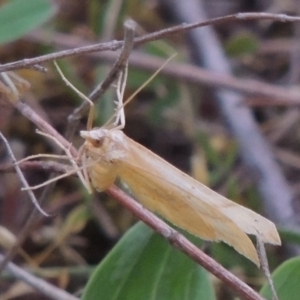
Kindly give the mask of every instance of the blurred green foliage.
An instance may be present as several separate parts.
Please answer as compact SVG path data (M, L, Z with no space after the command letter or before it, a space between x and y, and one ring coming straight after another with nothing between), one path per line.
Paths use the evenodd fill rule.
M120 299L124 300L139 299L149 299L158 300L162 299L183 300L194 300L199 299L212 300L216 299L211 281L207 272L185 255L172 247L162 237L155 233L145 225L140 222L130 229L117 244L114 248L99 265L90 279L84 291L83 300L100 299Z
M47 21L54 15L56 11L56 7L51 1L47 0L32 0L28 1L20 0L11 0L6 2L7 3L0 7L0 43L2 44L10 42L20 38L31 31Z

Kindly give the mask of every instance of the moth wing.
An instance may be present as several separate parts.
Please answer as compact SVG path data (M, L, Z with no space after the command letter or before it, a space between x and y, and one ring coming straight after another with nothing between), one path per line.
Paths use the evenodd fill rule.
M168 181L174 185L180 187L180 190L184 190L189 195L199 199L196 203L205 203L211 205L225 215L239 227L243 231L248 234L259 236L263 242L280 245L281 243L275 224L269 220L249 209L234 202L215 192L203 184L182 172L158 156L141 145L126 137L130 142L131 147L129 152L131 153L131 159L126 160L138 166L143 166L143 169L148 170L165 181ZM137 159L141 161L137 163Z
M238 224L224 213L213 200L211 204L206 198L219 196L219 195L177 169L147 149L135 142L127 138L131 142L127 143L130 149L121 165L119 172L120 179L126 183L137 198L145 207L159 214L174 224L203 239L214 241L223 241L231 246L258 265L259 262L256 250L251 241ZM228 201L227 205L233 205L237 206L236 213L245 208L234 203L224 198ZM203 187L211 192L207 195L202 191ZM203 200L203 193L205 194L205 202ZM187 187L187 181L191 186Z

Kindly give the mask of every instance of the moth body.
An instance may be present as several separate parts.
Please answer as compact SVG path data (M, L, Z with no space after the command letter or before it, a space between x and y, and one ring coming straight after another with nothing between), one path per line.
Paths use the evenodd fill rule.
M120 162L124 160L126 155L125 148L118 146L120 145L124 145L124 134L121 130L97 128L90 131L81 131L80 133L82 137L86 139L84 146L85 165L89 165L88 170L91 181L96 190L100 192L104 191L113 184L118 174L120 166Z

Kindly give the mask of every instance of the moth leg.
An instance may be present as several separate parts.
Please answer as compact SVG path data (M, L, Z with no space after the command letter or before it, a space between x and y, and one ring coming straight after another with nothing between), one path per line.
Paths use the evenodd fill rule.
M146 80L124 103L123 100L124 96L124 92L126 84L128 68L128 63L127 61L126 65L120 74L117 86L117 100L116 102L117 106L115 114L109 119L103 127L109 127L109 125L115 117L115 121L112 123L116 127L112 128L115 129L122 130L125 126L125 116L124 107L133 100L133 99L144 87L150 83L165 66L176 54L173 54L155 73L150 76L148 80Z
M85 144L83 144L80 148L78 152L78 160L81 160L83 168L83 177L86 184L86 187L89 193L91 194L92 192L92 188L88 173L87 169L88 169L89 166L87 162L87 157L85 153Z
M90 182L87 171L87 168L93 164L98 162L98 161L91 163L88 164L86 161L85 156L83 159L83 166L78 167L71 170L54 178L48 180L40 184L34 186L26 187L22 188L21 190L25 191L38 189L51 183L77 173L81 171L83 172L83 180L81 180L85 187L88 191L90 194L92 191L92 190Z
M121 130L125 127L125 114L123 101L126 84L127 80L128 72L128 62L127 62L124 68L120 73L120 75L118 81L116 93L117 95L117 100L115 103L117 104L116 111L117 114L115 119L114 124L117 128Z
M69 149L67 148L62 144L54 137L46 133L37 130L37 133L46 137L52 140L65 152L67 157L68 157L70 162L74 169L74 172L76 172L80 180L87 189L89 192L90 190L90 189L82 173L80 168L72 155Z
M40 184L33 186L21 188L22 191L25 191L38 189L51 183L57 181L61 179L69 176L75 173L79 174L78 173L80 169L81 168L77 168L69 171L65 173L48 180Z

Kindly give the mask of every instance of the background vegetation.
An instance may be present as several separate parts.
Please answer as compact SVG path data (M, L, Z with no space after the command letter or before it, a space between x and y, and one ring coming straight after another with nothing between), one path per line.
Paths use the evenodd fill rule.
M268 217L277 223L284 247L267 247L271 271L280 266L273 276L280 300L298 299L299 258L287 259L299 253L299 195L300 142L299 81L300 77L299 50L299 22L280 22L277 18L262 21L258 17L251 20L229 20L213 26L219 44L213 44L210 39L197 36L196 31L185 31L137 46L130 56L128 80L125 98L133 93L173 52L178 54L172 61L136 98L126 109L126 134L178 167L227 197ZM130 212L105 193L89 195L75 176L59 181L41 206L52 216L46 218L40 214L32 215L33 206L24 192L12 167L5 146L1 142L0 207L0 242L3 255L17 240L21 244L11 261L23 269L38 275L60 289L84 299L234 299L236 292L176 249L147 227L136 220ZM28 58L33 58L67 49L124 39L123 21L129 17L138 23L136 35L140 36L185 22L201 21L229 14L254 11L300 15L300 8L297 1L222 1L185 1L186 11L175 1L134 0L118 1L87 0L83 1L61 0L52 1L42 0L12 0L0 2L0 56L2 65ZM63 135L66 130L68 116L82 101L62 81L50 60L40 65L48 69L46 73L40 68L21 68L15 72L30 83L31 87L17 80L21 100ZM0 131L8 140L17 159L40 153L57 153L53 144L35 133L36 126L19 110L6 100L4 89L0 86ZM67 57L58 61L65 75L80 90L88 96L98 83L104 80L117 57L115 50ZM232 249L223 244L202 242L192 237L188 237L197 245L232 273L258 292L266 282L263 272ZM11 270L3 272L0 284L0 299L45 299L50 296L23 284ZM51 171L59 169L57 165L31 162L22 168L30 186L47 180ZM96 126L100 126L112 115L115 92L113 86L97 103ZM233 110L227 111L223 92L230 91L250 114L255 126L250 128L240 113L232 116ZM83 141L78 135L78 129L85 129L86 123L84 118L80 124L72 143L79 148ZM270 292L266 286L260 291L265 298L272 299ZM193 4L204 13L194 19ZM36 196L40 200L47 192L37 189ZM213 54L219 51L225 54L222 61ZM263 299L258 294L245 299ZM197 43L202 44L201 54Z

